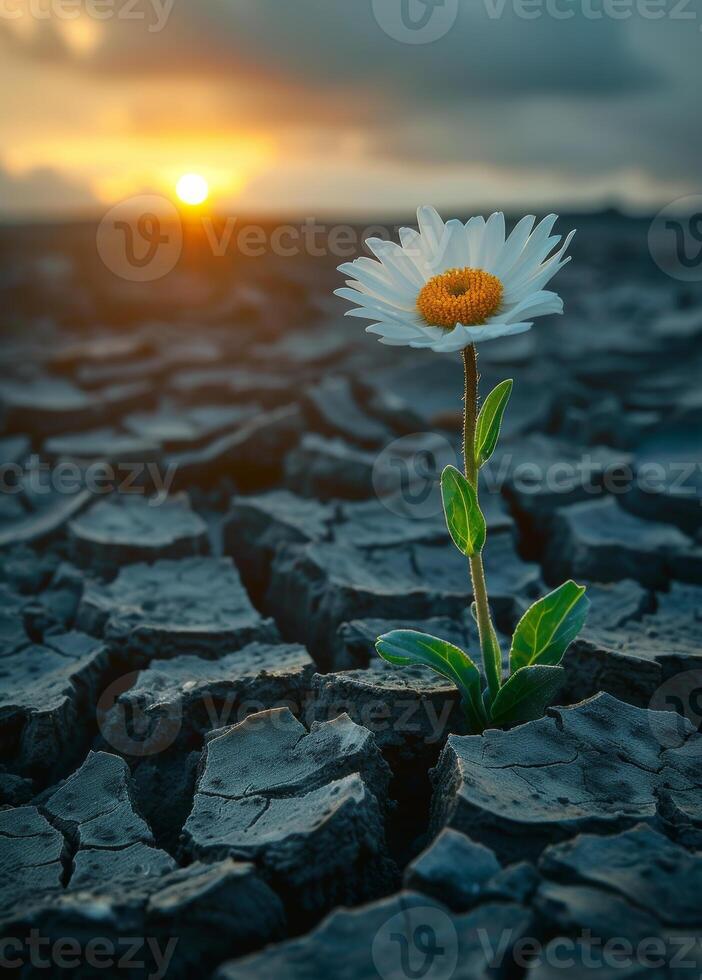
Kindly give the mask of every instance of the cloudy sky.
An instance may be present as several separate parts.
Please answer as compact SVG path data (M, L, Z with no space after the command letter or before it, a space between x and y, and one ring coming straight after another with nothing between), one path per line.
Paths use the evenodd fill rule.
M90 212L142 191L171 194L180 174L197 171L209 179L214 203L241 211L312 215L401 215L423 201L464 211L493 205L507 208L582 207L613 203L649 212L683 194L700 192L702 0L429 0L309 0L0 0L0 215L37 217Z

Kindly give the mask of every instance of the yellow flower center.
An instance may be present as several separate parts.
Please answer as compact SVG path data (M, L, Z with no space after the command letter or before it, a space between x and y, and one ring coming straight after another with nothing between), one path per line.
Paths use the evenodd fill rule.
M467 268L451 269L430 279L420 291L417 301L417 309L428 324L452 330L458 322L468 326L484 324L487 319L498 311L503 297L503 285L497 277L480 269Z

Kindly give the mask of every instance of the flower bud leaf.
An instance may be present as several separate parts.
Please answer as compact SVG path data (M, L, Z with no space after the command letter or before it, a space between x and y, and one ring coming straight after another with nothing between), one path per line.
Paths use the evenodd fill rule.
M559 663L571 642L575 639L582 628L586 619L590 603L585 595L586 589L572 581L568 581L546 596L534 603L525 613L518 624L513 636L510 652L510 669L512 673L536 664L555 665Z
M444 511L448 529L455 545L465 556L470 557L481 552L485 544L486 536L486 522L479 506L476 490L461 472L455 467L449 465L444 469L441 479L441 487Z
M535 720L543 716L545 710L559 691L565 679L565 669L557 666L537 665L522 668L513 673L500 689L491 705L491 724L497 726Z
M513 388L513 381L509 379L499 383L486 398L479 415L476 427L474 447L476 465L479 469L490 459L495 450L501 429L504 413Z
M453 683L460 692L464 708L475 731L483 731L485 719L481 696L481 677L480 672L469 656L459 648L448 642L439 638L413 630L404 629L392 631L379 637L376 642L376 650L381 658L396 666L422 665L429 667Z

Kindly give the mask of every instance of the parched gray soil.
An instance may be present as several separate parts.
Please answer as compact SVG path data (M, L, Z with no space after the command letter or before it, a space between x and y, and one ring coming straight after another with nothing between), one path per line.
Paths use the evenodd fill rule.
M542 719L508 730L467 735L456 690L425 668L396 670L376 657L374 638L402 625L436 634L479 656L466 564L447 537L435 481L441 466L457 460L462 390L460 359L380 346L328 299L336 280L332 262L301 258L252 264L214 282L211 300L193 313L161 289L148 316L127 290L119 302L99 275L84 294L45 291L43 318L27 299L21 326L2 333L0 358L0 760L0 954L24 976L217 978L221 980L490 980L554 980L559 977L682 979L701 975L702 946L702 290L661 276L646 257L646 224L606 215L587 219L561 283L567 315L480 351L483 393L505 376L516 380L500 447L485 474L486 576L502 648L528 603L569 576L590 585L590 621L566 655L567 685ZM84 951L101 941L125 956L130 939L140 944L129 965L91 966ZM30 960L32 934L53 955L51 974ZM55 944L71 941L81 952L76 965L58 963ZM52 478L70 463L76 479L71 489ZM99 466L114 478L95 485Z

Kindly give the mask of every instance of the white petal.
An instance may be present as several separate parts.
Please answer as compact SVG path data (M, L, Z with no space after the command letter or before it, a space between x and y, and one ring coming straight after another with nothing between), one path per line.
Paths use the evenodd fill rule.
M548 283L553 276L566 264L570 261L570 257L564 257L566 251L576 231L571 231L560 249L540 267L536 273L530 278L529 282L534 289L538 290Z
M353 284L352 288L370 296L392 303L400 308L409 310L416 308L417 290L409 287L399 288L392 283L386 278L364 269L360 266L349 263L344 266L340 266L338 270L353 275L357 278L347 281Z
M444 233L444 223L435 208L428 206L420 206L417 211L417 218L419 229L423 239L425 239L428 248L435 257L438 252Z
M418 240L420 236L419 232L415 229L406 227L401 227L399 231L400 242L404 250L409 250L413 247L417 247Z
M395 339L387 337L382 336L378 338L378 342L384 345L391 346L411 346L407 340L399 339Z
M453 268L462 268L468 266L469 256L468 238L464 224L460 220L454 219L446 223L442 244L434 266L434 274L441 273Z
M478 268L477 258L482 248L482 243L485 226L485 222L483 216L474 216L465 224L466 234L468 242L468 265L474 268Z
M497 319L507 323L518 321L526 316L534 317L552 314L559 314L563 312L563 301L556 293L548 291L536 291L517 304L511 309L501 314Z
M338 271L364 282L372 282L377 285L382 284L387 284L396 288L405 288L405 280L396 275L393 270L379 261L363 256L351 262L344 263L337 267ZM363 272L363 276L358 275L359 271Z
M430 347L440 339L444 332L439 328L425 327L417 330L412 333L400 331L393 325L383 321L368 325L365 332L379 336L380 342L395 346L405 345L415 348L423 348Z
M485 219L481 216L475 216L466 223L466 233L468 238L469 250L469 265L473 268L480 268L480 263L483 251L483 243L485 235Z
M533 326L533 322L524 322L508 324L503 322L497 323L489 323L482 326L471 327L467 327L468 335L468 343L477 343L526 332Z
M532 292L540 290L566 264L570 261L570 257L562 258L575 233L573 230L567 237L561 248L550 258L545 262L539 265L527 275L523 275L517 279L511 280L506 284L504 298L505 302L511 304L520 301Z
M432 269L435 253L431 247L431 243L424 238L415 229L400 229L400 239L404 253L412 260L424 282L433 274Z
M505 221L503 212L492 213L486 222L480 268L488 272L492 272L505 243Z
M388 287L373 289L358 281L350 280L349 284L363 297L368 297L368 301L376 301L389 304L397 309L412 314L417 312L417 295L415 290L401 292L397 292ZM362 302L366 302L365 298Z
M552 228L557 218L556 214L551 214L542 220L536 227L526 243L519 258L510 271L505 286L515 281L531 274L548 255L553 247L560 241L560 236L550 237Z
M419 319L419 314L405 310L390 303L357 291L357 290L343 287L334 291L334 294L358 306L361 312L349 310L345 315L352 315L361 316L365 315L363 311L367 311L370 318L375 318L378 314L382 319L385 315L403 321L414 322Z
M426 283L426 277L420 271L412 255L395 243L375 238L366 240L366 245L396 279L419 290Z
M519 221L509 236L501 253L495 263L493 274L502 279L506 277L520 256L529 237L535 221L535 216L527 215Z
M471 343L470 337L467 333L467 328L458 323L452 331L444 331L444 336L432 345L432 350L438 353L453 353L463 349Z
M414 339L421 339L425 336L419 329L413 328L411 326L388 321L378 321L365 327L365 332L368 333L399 340L407 342Z

